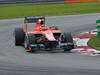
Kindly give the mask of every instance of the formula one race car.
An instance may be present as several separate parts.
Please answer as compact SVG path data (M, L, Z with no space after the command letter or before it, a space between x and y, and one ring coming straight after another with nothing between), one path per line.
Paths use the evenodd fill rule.
M65 51L69 51L74 48L74 45L73 40L71 34L72 33L64 33L60 31L58 27L54 26L49 27L45 26L45 17L41 16L27 16L26 18L25 16L24 23L24 27L22 28L15 28L14 34L15 40L15 44L16 46L23 45L24 45L25 49L30 52L35 52L38 48L38 50L42 49L42 50L46 49L44 50L54 50L55 48L59 48L64 50ZM35 27L29 27L27 26L32 26L31 25ZM31 29L31 30L28 29L32 28Z

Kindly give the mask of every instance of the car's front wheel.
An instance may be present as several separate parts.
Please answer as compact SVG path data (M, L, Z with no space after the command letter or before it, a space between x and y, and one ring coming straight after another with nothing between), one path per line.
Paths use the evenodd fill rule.
M34 41L31 40L34 39L30 36L26 37L25 36L24 47L27 51L28 52L35 52L35 49L30 46L31 43L32 45Z
M25 37L24 45L25 49L29 49L29 40Z
M63 39L62 37L63 41L61 42L69 44L67 45L64 47L63 46L64 51L69 51L73 49L74 47L73 39L71 33L64 33L63 35Z

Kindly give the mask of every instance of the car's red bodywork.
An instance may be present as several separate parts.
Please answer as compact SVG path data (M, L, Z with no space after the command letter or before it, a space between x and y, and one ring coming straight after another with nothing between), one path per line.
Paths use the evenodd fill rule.
M57 26L51 26L49 27L45 26L45 17L41 16L38 17L34 16L27 16L29 17L25 17L24 22L24 28L15 28L14 35L15 33L15 44L16 46L21 45L23 44L25 49L29 49L26 51L35 52L36 49L41 49L39 48L47 50L52 50L56 48L59 48L64 50L65 51L69 51L74 48L74 45L73 40L71 34L72 33L65 33L60 30L59 29ZM31 25L33 26L30 26Z
M39 26L37 25L30 31L29 32L27 28L28 24L24 24L24 32L27 34L42 34L47 36L46 39L48 39L50 41L56 41L55 37L54 39L52 33L60 33L61 31L62 30L58 30L54 28L50 27L46 27L42 25L41 27L41 25Z

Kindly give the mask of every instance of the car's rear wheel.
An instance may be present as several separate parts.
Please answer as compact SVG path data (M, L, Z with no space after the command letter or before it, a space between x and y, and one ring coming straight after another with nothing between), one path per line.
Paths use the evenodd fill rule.
M71 33L64 33L63 36L64 36L63 41L63 43L68 43L70 45L65 45L67 46L63 48L64 50L65 51L69 51L73 49L74 47L73 39Z
M23 28L15 28L14 34L15 40L15 45L18 46L23 44L21 43L24 43L25 34Z

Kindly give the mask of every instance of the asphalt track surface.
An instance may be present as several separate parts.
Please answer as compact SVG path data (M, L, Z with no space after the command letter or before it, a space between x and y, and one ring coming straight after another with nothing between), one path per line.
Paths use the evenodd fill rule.
M12 19L10 20L1 20L0 23L0 75L100 75L100 57L94 57L82 55L74 53L63 53L62 51L50 52L43 51L41 52L38 51L37 53L30 53L26 52L24 48L22 47L18 47L14 46L13 31L15 27L22 26L23 22L23 19ZM100 14L93 14L89 15L84 15L68 16L52 17L48 17L46 20L46 24L50 25L55 24L59 26L61 30L67 32L71 32L74 34L84 31L87 31L95 28L96 24L95 25L95 20L100 18Z

